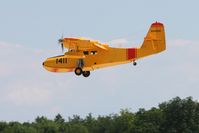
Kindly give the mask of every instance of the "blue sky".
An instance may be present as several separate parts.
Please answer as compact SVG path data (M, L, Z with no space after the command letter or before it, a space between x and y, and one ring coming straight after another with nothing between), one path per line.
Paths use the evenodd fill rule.
M170 0L164 1L155 0L147 1L141 0L137 1L129 0L118 1L110 0L102 0L98 1L88 0L81 1L75 0L71 1L67 0L48 1L30 0L21 0L15 1L8 0L0 2L0 97L0 120L13 121L11 120L26 121L32 121L37 115L43 115L52 118L59 112L66 118L75 114L84 116L91 112L96 116L119 112L123 108L131 108L132 112L142 108L150 108L157 105L176 96L184 97L191 96L197 101L199 98L199 70L198 72L199 64L198 60L199 54L199 42L198 38L199 32L198 28L199 20L197 16L199 2L195 0L188 1L182 0L178 0L174 1ZM138 66L134 67L132 64L128 64L94 71L88 79L77 77L72 73L65 73L61 74L55 73L50 73L44 70L41 65L43 61L48 57L61 54L61 50L57 42L62 34L66 37L70 36L79 37L86 37L98 40L104 42L109 42L111 46L136 47L140 45L150 26L155 20L164 23L166 29L167 45L167 51L138 61Z

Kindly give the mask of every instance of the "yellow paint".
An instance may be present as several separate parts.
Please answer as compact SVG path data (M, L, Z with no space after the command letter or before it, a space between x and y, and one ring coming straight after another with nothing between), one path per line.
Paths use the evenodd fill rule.
M144 39L143 45L139 48L138 47L137 54L137 59L148 56L149 55L155 54L165 50L166 49L166 45L165 36L164 26L158 23L154 23L154 26L152 25L145 38Z
M55 72L70 72L76 70L74 69L78 67L78 62L80 59L83 60L84 64L82 68L83 71L91 71L93 70L116 65L128 63L147 56L158 53L165 50L166 48L165 33L163 24L159 23L153 23L150 28L147 34L141 47L137 48L116 48L110 47L106 44L103 44L99 42L94 40L90 40L82 38L64 38L62 44L63 42L64 47L70 50L63 55L50 58L49 58L43 63L44 69L45 67L48 71Z

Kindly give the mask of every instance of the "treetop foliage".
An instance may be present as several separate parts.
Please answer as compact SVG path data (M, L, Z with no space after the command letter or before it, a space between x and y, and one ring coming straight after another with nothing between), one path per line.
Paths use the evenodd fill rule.
M188 97L184 99L177 97L169 101L161 103L157 108L154 107L148 110L140 109L136 113L132 112L128 109L123 109L117 114L113 114L106 116L98 116L97 118L93 117L90 112L84 119L77 115L68 118L68 120L64 119L61 114L57 114L53 121L43 116L36 118L34 122L26 122L22 123L16 122L0 122L0 133L199 133L199 104L197 101L193 101L192 97Z

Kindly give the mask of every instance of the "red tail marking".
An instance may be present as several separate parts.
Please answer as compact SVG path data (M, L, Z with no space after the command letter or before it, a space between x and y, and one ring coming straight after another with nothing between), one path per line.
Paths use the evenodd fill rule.
M127 58L128 60L136 58L136 48L131 48L127 49Z
M163 24L159 22L156 22L152 24L152 26L159 27L159 26L163 26Z

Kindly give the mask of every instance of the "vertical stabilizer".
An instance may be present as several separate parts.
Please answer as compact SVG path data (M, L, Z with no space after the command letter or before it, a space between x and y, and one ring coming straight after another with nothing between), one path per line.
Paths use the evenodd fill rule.
M153 23L150 28L145 38L144 37L144 41L141 47L137 49L137 58L141 58L147 56L158 53L165 50L166 48L165 33L164 29L164 25L162 23L156 22L157 23Z

